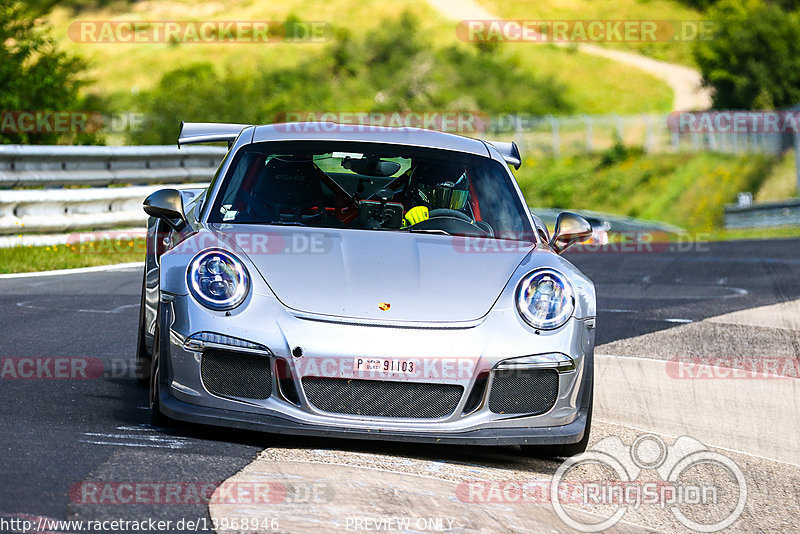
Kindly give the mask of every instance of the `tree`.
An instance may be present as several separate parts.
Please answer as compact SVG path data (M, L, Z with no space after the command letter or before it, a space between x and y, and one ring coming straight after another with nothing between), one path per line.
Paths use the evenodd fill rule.
M704 85L713 88L713 107L719 109L774 109L787 107L800 103L800 15L796 12L788 12L775 3L765 3L759 0L720 0L708 11L708 18L716 23L713 36L710 40L697 42L693 54L702 73Z
M552 78L538 75L525 69L518 57L493 47L439 46L421 29L417 18L406 12L396 18L382 21L379 25L381 31L354 36L344 29L337 29L332 43L321 54L310 54L298 64L275 69L266 63L252 72L234 66L222 71L209 64L195 64L181 67L164 75L157 87L141 95L137 101L148 117L147 127L128 136L133 144L174 143L180 120L261 123L283 120L288 113L333 111L392 112L479 111L485 113L521 113L537 115L572 111L572 106L562 84Z
M0 112L13 113L37 111L63 111L74 110L77 104L79 90L86 82L81 78L86 66L83 60L58 49L54 41L47 34L47 30L37 18L38 13L16 0L0 0ZM0 132L0 143L31 143L44 144L57 142L60 136L57 132L49 133Z

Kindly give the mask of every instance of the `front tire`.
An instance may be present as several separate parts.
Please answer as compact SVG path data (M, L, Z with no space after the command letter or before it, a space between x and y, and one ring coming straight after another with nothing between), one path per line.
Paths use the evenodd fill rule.
M147 350L146 343L145 307L146 305L146 268L143 276L141 297L140 304L138 334L135 372L137 380L141 386L148 385L150 376L152 362L152 358Z
M161 387L161 375L160 326L160 304L157 316L155 331L153 351L149 369L150 369L148 380L149 386L149 413L151 422L154 426L161 427L171 426L172 420L166 416L161 411L160 403Z

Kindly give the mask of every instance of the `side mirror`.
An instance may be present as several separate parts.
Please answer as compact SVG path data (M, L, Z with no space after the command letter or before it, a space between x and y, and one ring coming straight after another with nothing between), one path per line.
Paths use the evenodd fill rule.
M582 217L576 214L569 212L562 212L557 217L552 239L550 241L549 245L557 254L561 254L564 250L573 244L583 241L592 236L593 231L591 225Z
M149 215L160 219L177 231L179 231L188 224L183 211L183 203L181 193L175 189L161 189L148 196L143 203L143 209Z

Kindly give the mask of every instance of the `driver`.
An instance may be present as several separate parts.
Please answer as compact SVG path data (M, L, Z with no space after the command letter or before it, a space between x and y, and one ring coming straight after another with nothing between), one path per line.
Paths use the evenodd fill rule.
M437 163L419 162L411 173L407 197L408 204L411 206L405 214L404 223L408 225L413 225L428 219L431 211L439 209L463 210L466 204L469 193L469 180L464 167Z

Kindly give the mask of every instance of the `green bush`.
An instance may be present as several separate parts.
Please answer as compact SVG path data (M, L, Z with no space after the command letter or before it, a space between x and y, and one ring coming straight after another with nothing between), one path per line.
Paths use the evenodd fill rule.
M418 22L412 15L405 13L397 19L385 21L379 25L380 30L359 38L342 29L338 29L331 44L320 54L313 55L294 68L273 69L266 65L254 72L243 72L230 68L224 72L216 72L210 64L198 64L168 72L155 89L141 96L139 106L149 117L147 128L131 134L132 143L174 143L180 120L262 123L280 120L289 112L314 111L479 111L489 113L528 113L532 114L569 113L573 107L564 99L565 89L552 79L528 75L513 55L487 51L476 46L454 45L437 48L418 28Z
M716 23L713 40L698 41L695 47L694 56L703 76L704 84L714 89L713 106L718 109L779 109L800 103L800 15L796 12L789 12L776 3L765 3L758 0L720 0L708 11L708 19Z
M86 65L83 60L58 49L37 17L41 12L15 0L0 0L0 89L0 110L10 112L73 111L80 110L82 100L78 97L79 89L87 82L83 77ZM59 142L97 142L97 138L92 135L73 135L69 133L42 133L9 132L0 134L0 143L53 144Z
M646 155L637 150L623 152L612 148L608 153L573 158L551 159L525 162L517 177L522 191L530 206L545 206L566 209L587 209L666 222L691 230L706 231L721 227L725 204L734 202L739 191L757 191L774 163L774 159L755 155L739 156L707 153L693 154L662 154Z

